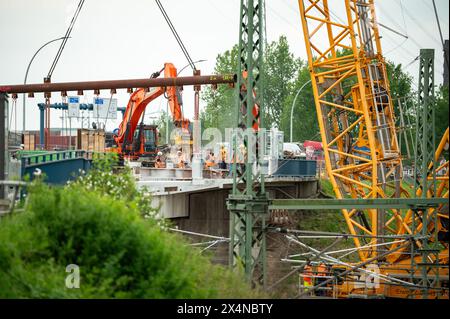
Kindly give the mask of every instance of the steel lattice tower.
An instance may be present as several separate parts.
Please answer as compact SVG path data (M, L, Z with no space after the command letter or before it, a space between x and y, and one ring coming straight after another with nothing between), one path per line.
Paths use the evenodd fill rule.
M414 175L416 195L421 198L436 197L436 155L435 118L434 75L434 49L420 49L420 56L419 78L418 97L418 104L416 116L416 127L415 170ZM437 210L424 208L424 209L414 211L413 225L412 230L426 239L421 240L420 247L416 247L417 253L421 256L420 260L412 259L412 269L413 281L417 272L420 272L418 283L424 287L423 294L424 299L428 297L428 289L437 286L439 279L439 254L440 250L436 246L438 229ZM417 218L421 223L416 222Z
M240 17L238 81L236 87L236 101L237 105L236 128L233 134L233 171L233 188L228 200L228 207L230 211L230 237L229 260L231 267L244 270L248 280L254 283L265 285L266 242L265 237L265 231L268 202L264 186L264 177L261 171L263 154L263 113L264 105L263 66L265 23L264 0L241 0Z
M418 108L416 116L416 139L415 156L416 160L415 165L415 184L416 192L421 188L422 197L426 198L429 191L434 194L436 190L436 175L435 171L436 165L434 157L436 149L435 127L434 88L434 49L420 49L420 58L418 98Z

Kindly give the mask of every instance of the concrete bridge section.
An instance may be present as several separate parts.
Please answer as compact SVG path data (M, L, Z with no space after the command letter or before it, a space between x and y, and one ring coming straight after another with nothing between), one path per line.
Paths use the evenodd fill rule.
M222 237L229 237L229 212L226 206L226 201L232 185L232 179L213 179L204 181L202 185L195 185L190 181L141 181L137 183L141 187L147 187L153 193L155 206L161 206L161 214L165 217L171 219L172 223L181 230ZM318 192L318 179L314 177L274 177L266 179L266 188L270 199L286 199L316 197ZM228 243L221 243L213 249L213 261L226 265L228 261ZM205 241L202 237L189 236L196 242Z

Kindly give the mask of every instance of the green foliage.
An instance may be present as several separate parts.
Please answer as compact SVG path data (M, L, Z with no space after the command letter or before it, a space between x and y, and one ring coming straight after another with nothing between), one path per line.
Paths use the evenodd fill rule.
M282 36L277 40L268 45L265 55L265 74L264 78L265 84L265 94L264 98L266 107L265 118L266 127L276 126L280 128L282 115L284 107L284 100L291 95L291 87L294 86L294 80L301 62L291 53L286 37ZM208 87L203 94L203 98L206 103L206 107L201 116L203 127L214 127L222 129L236 126L235 122L236 110L236 98L235 91L225 86L219 86L216 91ZM236 73L238 68L238 47L236 44L232 49L218 55L216 62L215 72L221 74Z
M67 189L76 186L80 186L89 191L94 191L105 196L109 196L114 199L123 201L127 205L131 207L135 206L143 217L158 221L161 226L165 224L164 220L158 218L158 210L151 206L152 199L151 195L144 189L138 190L129 167L117 167L118 159L117 154L111 153L93 161L93 166L88 174L81 175L78 179L73 182L68 184Z
M436 103L435 118L436 140L436 144L438 145L445 131L449 125L449 112L448 87L441 86L437 92Z
M220 85L215 90L210 87L207 87L202 95L203 100L207 103L205 109L201 114L202 128L208 128L212 127L220 129L224 133L224 128L230 128L235 126L236 104L235 90L229 88L228 86ZM238 62L238 47L236 44L231 50L227 50L223 54L219 54L216 59L216 64L214 72L218 74L231 74L237 72Z
M250 291L242 277L230 272L223 267L212 265L208 259L200 255L199 250L189 247L181 236L167 233L156 224L142 218L137 205L131 204L123 197L117 198L114 191L108 196L109 188L103 189L98 186L90 189L80 182L64 187L52 188L38 181L30 187L26 212L5 218L0 220L0 298L224 298L261 297L258 292ZM80 289L65 288L66 268L70 263L80 266Z
M303 64L301 60L295 58L291 52L286 36L281 36L278 40L271 43L267 46L264 63L265 73L265 120L267 124L266 127L270 128L271 126L280 127L282 116L284 109L284 103L287 98L292 95L293 89L295 86L295 81L298 71Z
M391 97L394 99L401 97L407 97L411 95L413 91L412 88L413 78L407 73L402 70L403 66L400 64L396 64L391 61L386 61L386 70L388 77L390 88ZM396 103L396 101L393 102Z
M157 218L157 210L151 207L151 197L144 192L138 191L130 171L126 169L110 173L117 163L117 157L112 154L95 160L90 172L64 187L51 188L37 179L28 190L28 203L25 213L2 219L0 225L0 297L9 298L203 298L262 297L258 291L251 291L241 276L230 272L225 268L214 265L195 248L189 247L184 239L179 235L167 233L164 229L165 223ZM80 289L65 288L66 268L70 263L80 266Z
M169 141L166 143L166 139L167 129L169 132L169 138L170 140L170 133L173 128L173 124L171 119L167 112L163 111L160 116L156 121L156 124L158 128L158 136L159 134L158 141L158 145L159 145L167 144L171 142Z
M322 192L326 195L330 197L335 198L335 194L333 188L333 187L329 179L325 179L321 178L319 182L320 182L320 187Z
M287 39L283 36L267 46L265 57L265 105L266 129L275 126L285 132L285 141L290 139L290 125L291 111L295 96L303 85L310 80L310 72L306 62L294 56L290 50ZM235 118L237 107L234 91L225 86L220 86L216 91L209 88L205 91L203 98L206 103L206 107L201 116L203 127L215 127L222 129L236 126ZM294 106L293 129L293 141L320 140L314 96L310 85L308 83L301 91ZM386 67L390 84L391 96L397 104L396 98L409 96L413 94L411 76L402 70L402 65L387 61ZM238 48L236 44L231 50L219 55L216 61L215 72L224 74L232 72L236 72L238 60ZM356 79L349 79L343 82L344 93L349 92ZM405 111L412 115L414 108L413 99L404 103ZM342 50L338 51L337 56L352 54L349 50ZM397 114L399 108L395 107Z
M303 61L299 61L299 65L300 67L294 83L290 88L291 93L285 99L283 104L284 106L281 118L281 124L280 129L285 132L285 141L290 141L290 125L291 111L295 97L300 90L294 107L293 120L293 141L316 140L320 138L320 133L317 118L314 96L312 90L311 84L305 84L311 79L308 67Z

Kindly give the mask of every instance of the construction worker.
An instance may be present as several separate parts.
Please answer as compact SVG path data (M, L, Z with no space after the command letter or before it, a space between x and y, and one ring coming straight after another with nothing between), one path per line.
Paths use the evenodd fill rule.
M227 168L226 157L227 159L227 151L224 145L222 145L220 149L220 159L219 168L223 170L226 170Z
M160 158L157 158L155 164L155 168L165 168L165 164L162 162Z
M237 167L240 171L240 174L239 174L241 177L245 169L245 165L247 157L247 152L246 148L244 144L239 145L239 149L237 159Z
M318 277L316 281L316 285L318 285L327 280L328 279L324 277L327 276L327 271L328 271L326 266L324 263L320 263L317 267L317 275ZM319 296L324 296L326 295L326 291L321 287L316 291L316 295Z
M205 164L206 168L210 168L214 166L215 164L215 157L213 152L211 151L210 151L206 158Z
M185 168L185 163L183 155L180 149L177 153L176 164L177 162L177 167L180 168Z
M303 275L303 284L305 292L309 291L310 288L313 287L313 281L312 274L313 276L312 268L310 265L306 265L304 268Z
M165 160L164 160L162 152L158 152L155 160L155 168L164 168L166 167Z
M238 149L236 155L233 151L232 155L230 168L229 175L232 176L233 166L236 165L236 169L238 176L242 176L243 173L245 168L245 165L247 154L246 148L244 144L241 144Z

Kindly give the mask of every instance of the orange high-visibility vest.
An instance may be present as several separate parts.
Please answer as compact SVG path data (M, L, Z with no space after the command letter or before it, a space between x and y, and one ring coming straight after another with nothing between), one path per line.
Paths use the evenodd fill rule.
M303 274L304 275L303 278L304 284L308 286L312 285L312 277L308 277L313 275L311 266L307 265L308 266L305 266Z
M327 272L327 270L326 266L322 263L318 266L317 271L317 275L320 276L326 276Z

